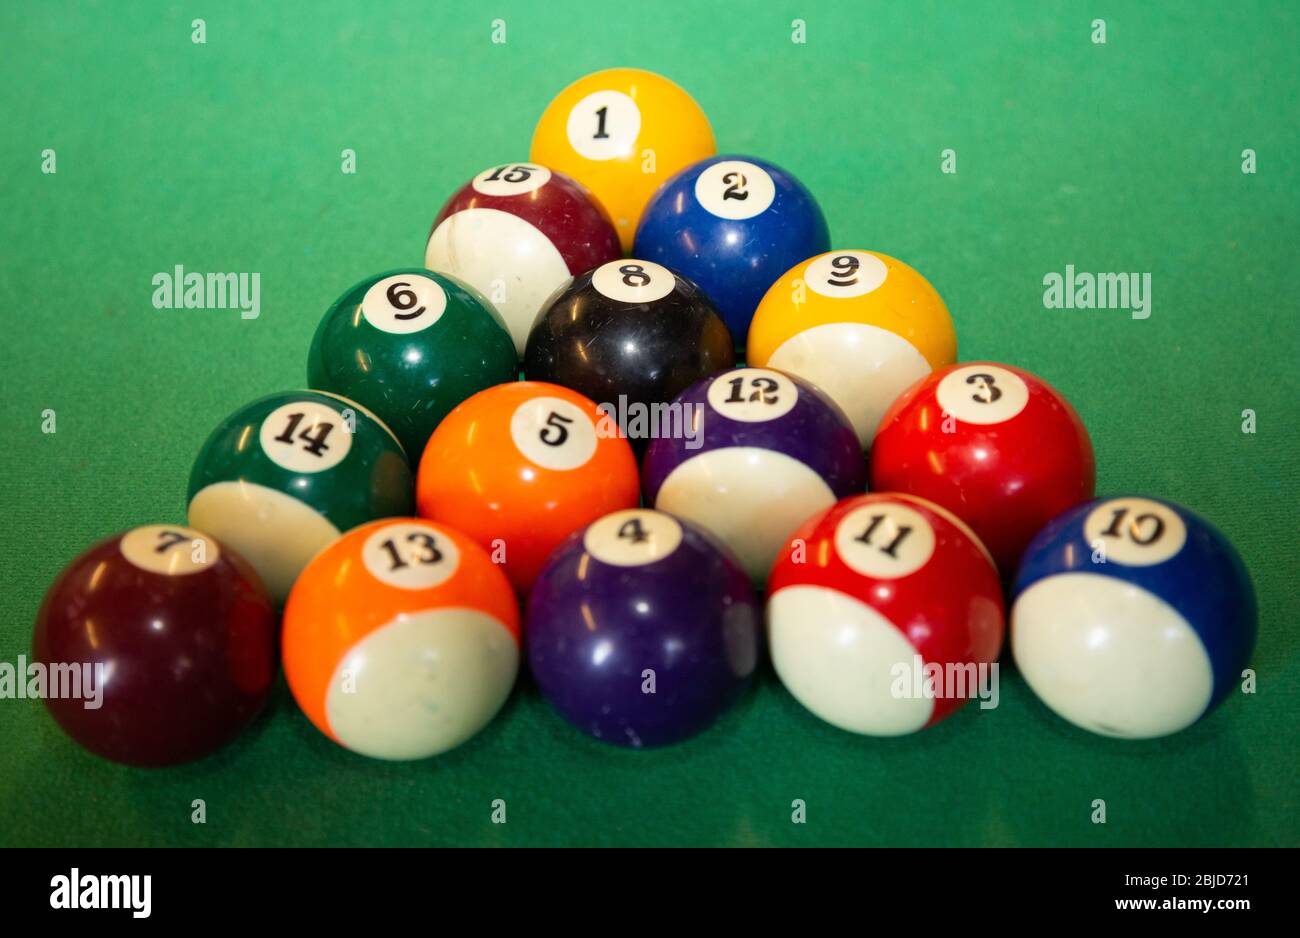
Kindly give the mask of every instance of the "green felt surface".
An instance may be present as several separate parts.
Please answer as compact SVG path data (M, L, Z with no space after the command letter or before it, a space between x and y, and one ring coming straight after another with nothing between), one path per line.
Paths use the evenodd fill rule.
M94 760L65 739L38 702L0 700L0 843L63 845L479 844L1294 845L1300 842L1297 629L1297 299L1300 10L1292 3L693 3L322 3L297 7L248 1L211 4L73 2L0 5L0 222L4 334L0 661L29 652L31 622L46 584L97 537L143 522L181 522L190 463L211 427L245 401L301 383L316 321L341 291L367 274L420 261L428 225L444 198L482 166L525 157L536 116L568 81L602 66L637 65L668 74L708 111L722 149L767 157L799 174L823 203L836 247L875 247L915 264L948 300L964 357L1010 361L1042 374L1071 397L1093 434L1101 491L1163 495L1201 511L1236 541L1261 599L1257 695L1234 695L1212 718L1165 742L1125 743L1087 736L1050 715L1015 674L1004 674L1000 708L964 710L941 726L906 739L872 740L837 732L800 709L766 668L755 690L711 732L668 751L615 751L569 730L526 682L486 732L444 759L389 765L349 755L315 732L282 688L255 729L218 755L190 767L146 773ZM155 311L150 278L179 264L191 270L260 272L262 316L247 322L228 310ZM1137 322L1123 312L1044 309L1042 277L1065 268L1152 273L1152 316ZM207 16L207 44L190 42L192 17ZM792 18L807 20L807 44L790 43ZM508 42L490 43L491 18L505 18ZM1258 173L1241 173L1242 149L1258 151ZM342 149L357 151L357 174L340 173ZM956 150L958 173L940 173L942 149ZM191 800L206 800L207 824L191 824ZM1107 44L1090 41L1095 16L1107 19ZM43 149L57 150L57 174L41 174ZM491 824L493 799L506 800L508 824ZM792 800L807 802L807 824L790 823ZM1093 799L1106 800L1107 824L1090 823ZM40 432L44 409L57 411L57 434ZM1241 433L1244 409L1256 411L1257 433Z

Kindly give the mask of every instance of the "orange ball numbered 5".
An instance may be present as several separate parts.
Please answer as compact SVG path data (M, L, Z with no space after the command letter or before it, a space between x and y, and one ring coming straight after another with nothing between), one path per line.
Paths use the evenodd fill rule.
M640 214L657 188L679 170L715 153L716 147L712 129L702 109L686 91L668 79L643 69L615 68L588 74L561 91L546 108L534 132L530 159L569 175L587 187L613 218L624 251L630 251Z
M628 441L617 434L617 424L586 397L560 385L525 381L491 387L462 402L439 426L426 446L417 477L418 514L460 529L493 554L520 593L526 592L555 547L568 535L612 511L638 507L639 483L636 461Z
M938 292L918 271L897 259L873 251L841 250L818 255L792 268L769 289L757 308L748 336L748 365L781 370L817 385L845 411L864 447L869 446L888 406L912 383L955 360L958 343L948 311Z
M353 529L314 557L295 582L285 609L283 629L284 670L295 699L315 726L340 745L366 756L394 760L420 759L444 753L469 739L492 719L509 695L519 668L520 630L517 600L503 573L476 543L458 532L424 519L383 519Z

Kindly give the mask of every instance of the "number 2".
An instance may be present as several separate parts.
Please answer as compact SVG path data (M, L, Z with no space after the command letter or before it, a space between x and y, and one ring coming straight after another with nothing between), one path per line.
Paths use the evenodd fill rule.
M731 184L724 190L723 199L746 200L750 194L745 190L747 180L743 174L733 171L723 176L722 182Z

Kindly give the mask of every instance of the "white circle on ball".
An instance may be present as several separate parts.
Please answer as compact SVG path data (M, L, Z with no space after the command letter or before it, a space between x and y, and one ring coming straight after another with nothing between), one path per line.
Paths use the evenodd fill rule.
M260 447L274 463L292 472L314 473L328 470L339 464L351 450L352 434L342 414L318 401L302 400L280 405L263 420L259 434Z
M1027 403L1029 394L1027 385L1020 377L1009 370L992 365L977 364L953 370L940 381L936 390L936 398L941 409L964 423L986 425L1002 423L1020 414Z
M630 96L616 90L602 90L591 93L578 102L569 113L566 129L570 144L581 156L594 161L604 161L630 156L641 128L641 114L635 102Z
M410 334L430 327L440 319L446 308L447 300L446 293L438 283L427 277L416 274L400 274L380 279L368 289L361 303L362 313L367 322L384 332L396 334Z
M388 585L409 590L427 590L446 582L459 567L459 551L453 541L437 528L427 524L408 522L398 522L381 527L368 537L362 548L362 559L366 568L375 578Z
M551 171L545 167L531 163L500 164L488 169L475 176L471 184L473 189L481 194L491 196L506 197L530 193L543 187L551 178Z
M861 251L841 251L823 255L808 265L804 278L806 285L816 293L831 298L851 298L865 295L879 288L886 281L888 271L884 262L874 254Z
M855 509L839 521L834 536L836 551L843 562L857 573L873 578L893 579L909 575L924 566L933 554L936 540L934 530L924 516L910 507L890 502L873 502Z
M523 456L538 466L548 469L564 471L576 469L586 464L594 455L597 444L596 428L588 414L571 402L557 397L538 397L519 404L511 418L510 431L515 445Z
M694 189L696 199L702 207L717 217L733 220L742 220L758 216L771 205L775 196L775 184L767 171L753 163L736 160L726 160L711 165L697 177Z
M1103 502L1089 513L1084 524L1084 536L1090 548L1095 552L1100 548L1106 561L1131 566L1149 566L1165 562L1179 553L1186 541L1186 527L1180 516L1168 506L1152 500L1139 498L1118 498Z
M119 548L124 557L135 566L146 571L171 576L187 575L205 570L215 563L220 554L216 541L193 528L173 525L148 525L136 528L123 535L119 542Z
M710 407L723 416L736 421L757 423L770 421L785 415L793 408L798 398L798 387L786 376L773 370L756 368L740 368L725 373L714 379L708 388L707 397Z
M656 562L670 556L680 545L683 535L680 523L665 513L645 509L630 509L609 514L590 525L584 535L583 544L588 553L605 563L617 566L641 566Z
M592 274L592 285L600 293L610 299L628 304L649 303L665 297L673 290L676 283L675 275L665 267L653 262L635 259L608 261Z

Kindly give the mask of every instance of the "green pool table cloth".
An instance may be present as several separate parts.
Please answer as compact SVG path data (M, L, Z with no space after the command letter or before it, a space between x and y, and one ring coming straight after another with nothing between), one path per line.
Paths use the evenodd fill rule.
M266 713L231 746L192 766L145 772L94 759L66 738L36 700L0 700L0 845L1293 845L1300 843L1297 628L1297 297L1300 8L1289 2L791 3L323 3L294 7L243 0L192 8L166 3L53 2L0 8L0 64L4 351L0 662L30 653L32 618L52 577L90 542L134 524L183 521L189 466L210 429L245 401L304 383L307 350L319 317L347 286L374 272L421 263L427 227L445 198L483 166L526 158L533 125L552 95L585 72L620 64L648 68L680 82L709 113L721 151L761 156L795 172L820 199L836 247L881 249L918 267L941 292L955 318L960 358L1008 361L1044 376L1073 400L1097 448L1098 493L1145 493L1181 502L1215 522L1239 547L1260 597L1255 694L1234 693L1210 718L1169 739L1128 743L1088 735L1052 715L1007 665L997 709L967 707L939 726L898 740L855 737L820 722L789 697L767 664L747 697L704 735L662 751L624 751L590 740L561 721L525 677L496 721L462 748L434 760L392 765L349 754L311 727L281 682ZM175 270L259 274L259 310L155 308L153 279ZM1146 309L1068 308L1050 302L1051 274L1138 273Z

